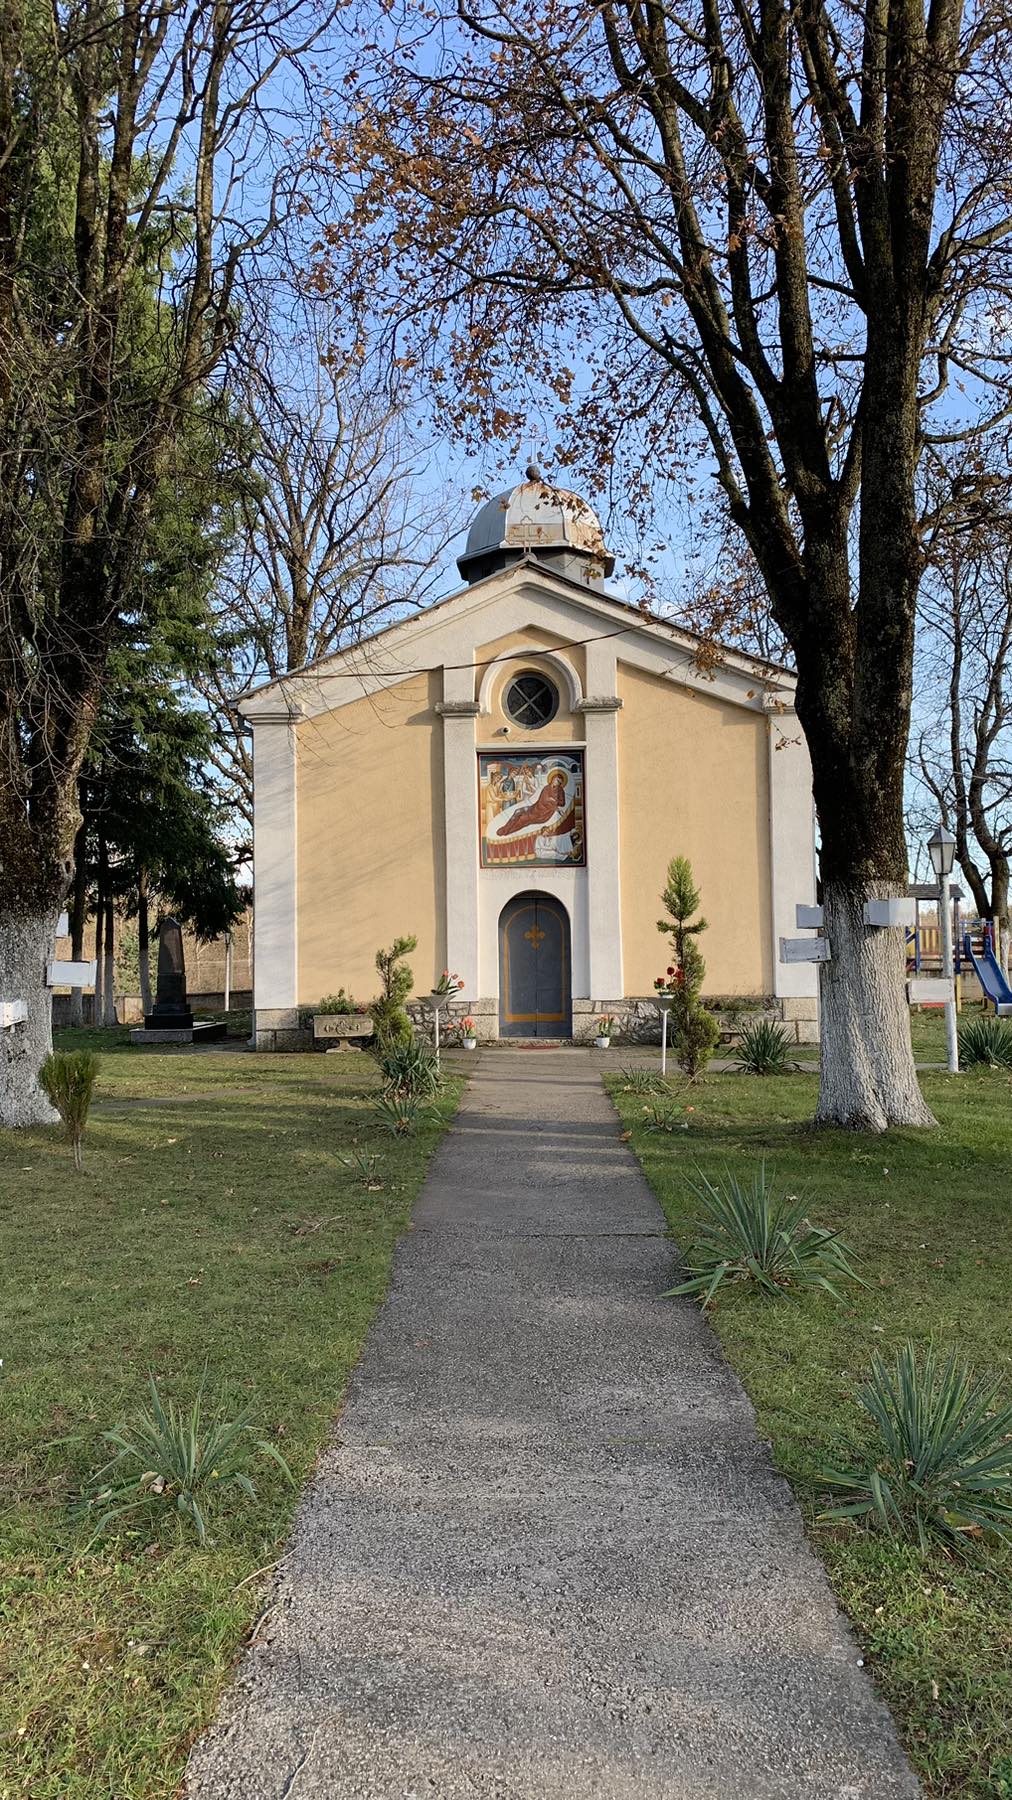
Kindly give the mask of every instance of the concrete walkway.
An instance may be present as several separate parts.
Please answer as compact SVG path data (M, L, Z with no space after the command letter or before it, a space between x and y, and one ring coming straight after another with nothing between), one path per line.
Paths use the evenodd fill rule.
M392 1290L371 1333L333 1442L305 1496L270 1616L214 1728L193 1751L189 1800L579 1800L910 1800L919 1791L805 1536L787 1485L773 1473L747 1401L695 1305L658 1298L674 1269L660 1211L627 1147L593 1061L539 1053L483 1058L432 1168L396 1261Z

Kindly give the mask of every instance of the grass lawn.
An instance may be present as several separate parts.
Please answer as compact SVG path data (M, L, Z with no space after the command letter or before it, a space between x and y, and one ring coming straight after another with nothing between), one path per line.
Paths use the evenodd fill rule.
M379 1132L369 1109L378 1084L372 1061L360 1055L263 1057L234 1053L163 1054L129 1048L126 1033L63 1032L62 1046L95 1045L104 1057L80 1176L57 1132L0 1133L0 1687L0 1800L168 1800L177 1790L189 1741L210 1715L241 1641L259 1612L266 1578L286 1535L296 1496L271 1462L254 1471L256 1503L223 1494L212 1513L206 1550L171 1515L156 1526L120 1527L89 1549L89 1528L71 1518L69 1502L91 1471L106 1460L99 1436L144 1399L147 1369L178 1399L191 1396L207 1358L212 1391L227 1383L238 1408L251 1402L258 1434L277 1444L301 1486L324 1439L387 1281L391 1255L443 1126L435 1119L406 1141ZM375 1192L344 1159L355 1151L379 1156ZM455 1079L439 1104L445 1121L459 1097Z
M812 1074L769 1079L715 1073L690 1090L671 1083L686 1126L668 1134L646 1130L645 1097L623 1091L620 1075L608 1081L639 1158L678 1238L694 1211L682 1179L696 1169L751 1168L762 1155L789 1192L807 1194L812 1221L840 1228L856 1253L866 1282L842 1307L823 1295L769 1304L736 1290L714 1307L713 1323L757 1410L759 1427L798 1494L810 1531L929 1794L971 1800L1012 1800L1012 1553L991 1553L985 1567L969 1567L936 1554L929 1561L858 1528L818 1524L820 1469L833 1460L834 1438L860 1442L864 1427L853 1396L876 1351L888 1354L907 1337L958 1346L982 1372L998 1372L1012 1397L1012 1077L989 1073L923 1075L924 1091L942 1126L938 1132L897 1131L879 1139L808 1130L817 1084ZM929 1029L941 1038L941 1023L927 1018L916 1030L918 1053L927 1056Z

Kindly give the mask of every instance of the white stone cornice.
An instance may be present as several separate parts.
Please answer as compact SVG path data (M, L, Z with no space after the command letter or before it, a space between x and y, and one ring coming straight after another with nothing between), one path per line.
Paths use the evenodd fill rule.
M269 710L258 710L245 715L252 726L257 727L261 725L289 725L297 722L306 715L302 702L294 701L283 709L275 707Z
M574 709L577 713L611 713L622 709L624 705L623 699L615 695L589 696L577 702Z
M468 717L476 717L480 715L481 709L479 702L463 700L461 701L443 701L437 702L434 709L438 715L445 718Z

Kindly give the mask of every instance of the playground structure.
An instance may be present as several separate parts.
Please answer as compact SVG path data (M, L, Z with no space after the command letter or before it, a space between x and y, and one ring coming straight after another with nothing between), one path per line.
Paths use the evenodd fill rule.
M994 952L992 927L985 923L982 933L981 954L979 958L975 953L969 929L964 933L963 952L979 980L986 1001L993 1005L996 1014L1004 1016L1012 1013L1012 989Z
M954 889L952 897L952 930L954 987L957 1010L961 1010L964 998L977 997L975 988L963 995L963 982L976 976L982 1003L1003 1015L1012 1014L1012 990L995 953L994 928L990 920L963 923L960 914L960 893ZM937 898L925 894L916 896L915 925L906 931L908 974L944 975ZM921 921L921 904L930 906L933 915Z

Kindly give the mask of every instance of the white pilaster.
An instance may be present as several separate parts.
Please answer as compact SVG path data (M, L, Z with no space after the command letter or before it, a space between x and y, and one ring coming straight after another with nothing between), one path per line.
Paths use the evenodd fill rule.
M437 708L443 719L444 805L446 916L446 967L463 981L462 997L469 1002L479 999L479 846L476 749L474 721L480 706L474 698L474 670L443 668L443 701Z
M620 836L618 765L618 713L622 703L616 696L616 653L614 639L587 644L586 696L576 707L585 719L585 813L587 840L587 904L589 931L589 998L601 1001L618 1000L624 996L621 926Z
M288 710L258 714L252 722L255 790L254 839L254 1006L257 1013L291 1011L297 1007L297 714ZM274 1021L278 1026L296 1022L292 1019Z
M795 905L814 903L816 892L815 824L810 758L800 725L793 711L768 714L770 823L771 910L774 993L779 997L815 997L818 993L818 969L815 963L780 964L779 938L797 936Z

